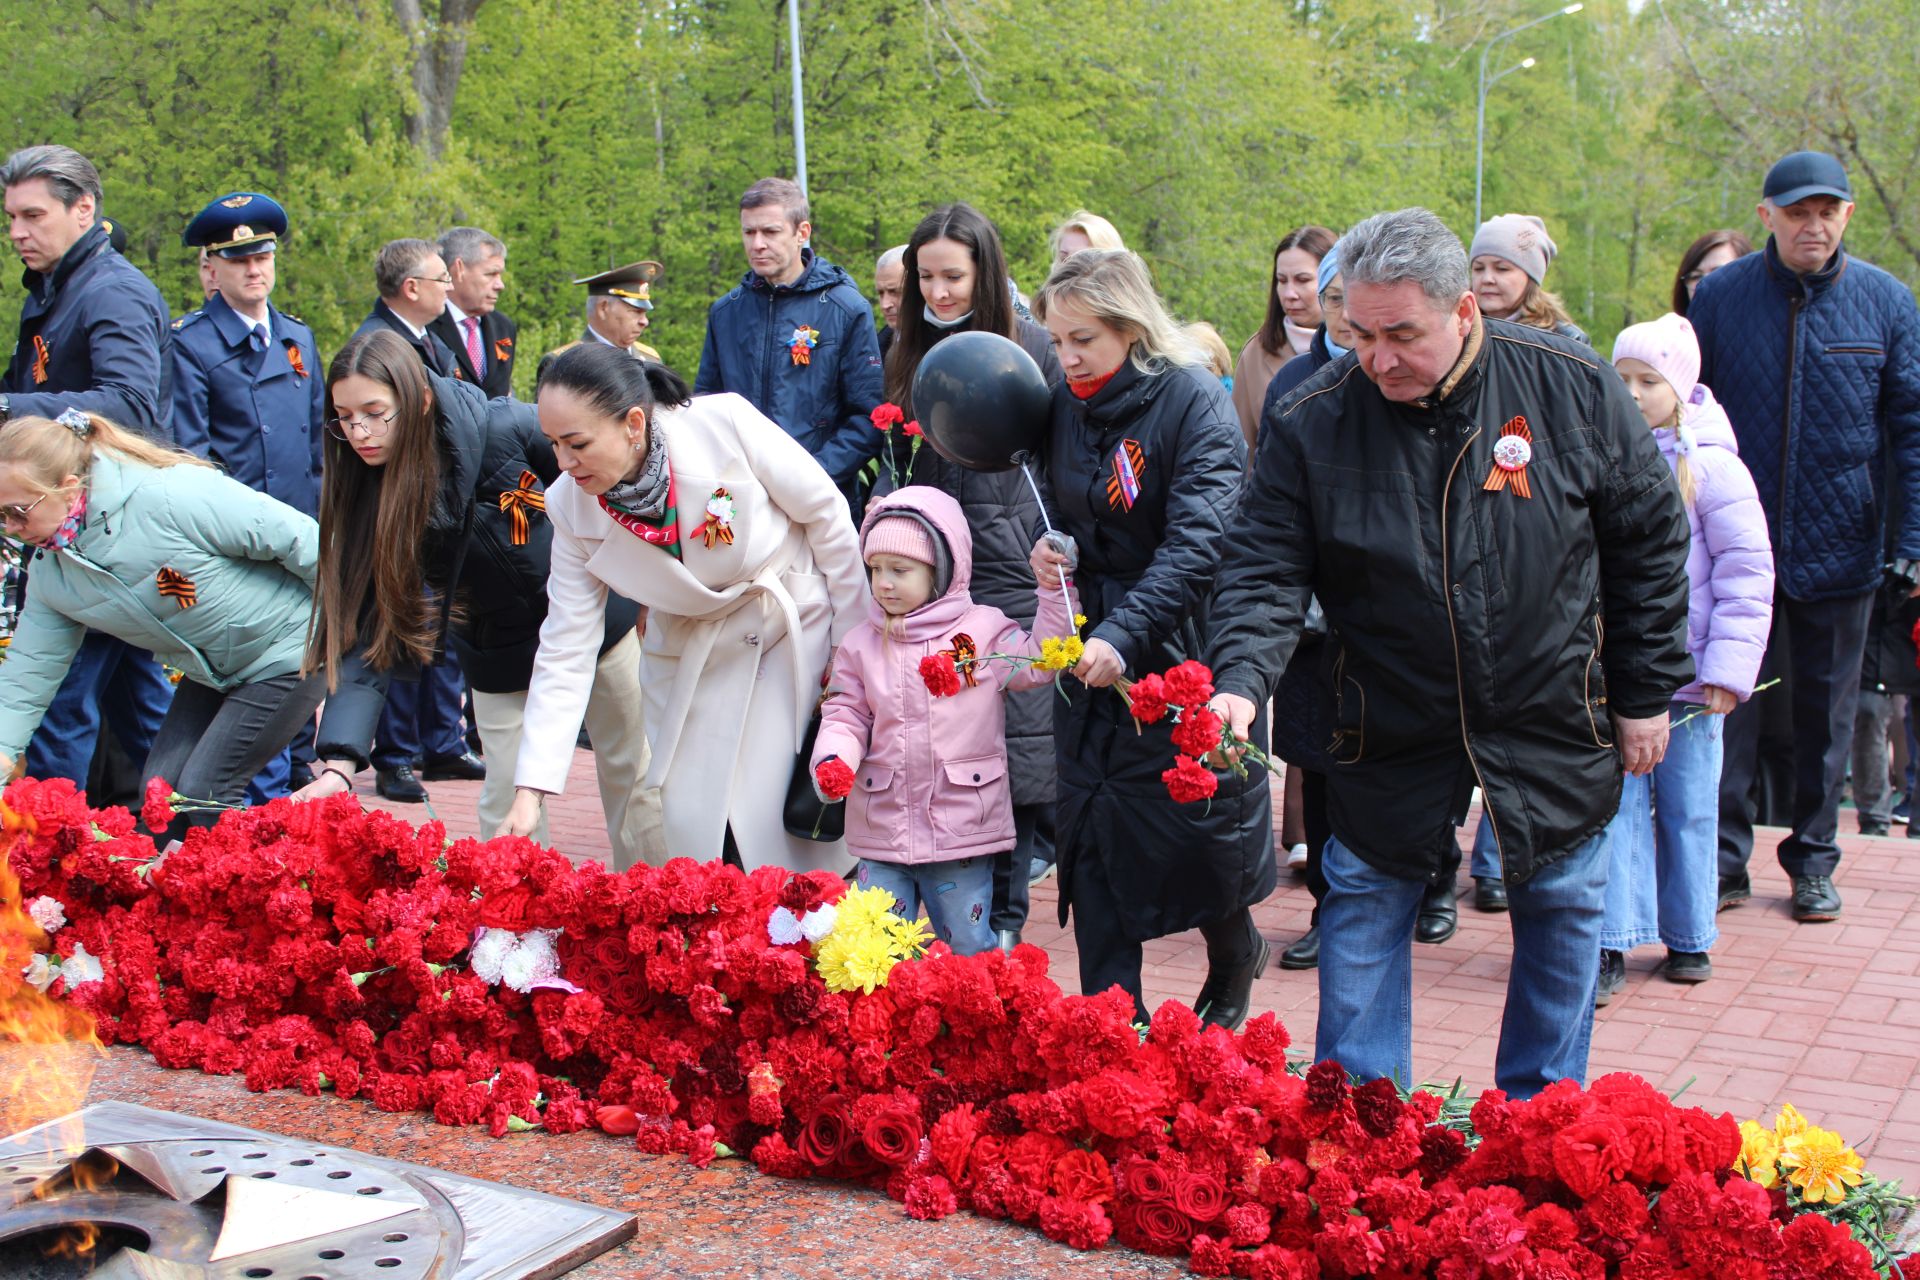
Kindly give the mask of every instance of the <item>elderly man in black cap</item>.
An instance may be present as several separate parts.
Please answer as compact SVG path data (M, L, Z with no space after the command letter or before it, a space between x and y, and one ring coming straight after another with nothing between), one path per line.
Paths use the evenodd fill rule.
M1842 240L1854 208L1848 176L1838 160L1821 152L1798 152L1781 159L1767 174L1758 213L1771 235L1763 251L1737 260L1702 281L1688 311L1702 350L1701 379L1724 404L1767 513L1777 573L1771 637L1761 676L1789 678L1795 756L1791 833L1778 847L1778 859L1790 877L1792 916L1801 922L1834 921L1843 907L1832 878L1838 864L1838 808L1852 735L1869 614L1876 591L1910 594L1920 575L1920 315L1911 292L1894 277L1846 253ZM1748 865L1752 850L1759 709L1750 703L1733 711L1725 728L1721 793L1719 906L1724 910L1751 897Z
M659 352L640 340L650 325L650 313L654 305L650 297L650 284L658 279L663 267L658 261L643 260L573 281L587 288L586 316L587 328L581 340L625 348L637 357L657 362L662 361Z

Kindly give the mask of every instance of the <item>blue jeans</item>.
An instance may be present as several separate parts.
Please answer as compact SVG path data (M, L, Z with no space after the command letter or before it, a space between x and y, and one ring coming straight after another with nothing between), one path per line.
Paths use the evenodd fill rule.
M1693 717L1672 732L1665 757L1649 776L1626 776L1620 811L1607 828L1610 866L1601 946L1621 952L1660 940L1672 951L1706 953L1717 939L1719 783L1725 716L1704 714L1699 707L1675 703L1671 709L1672 718Z
M174 688L152 654L104 633L88 632L25 752L27 774L37 778L66 778L85 789L103 718L129 759L140 767L146 762L155 737L173 699Z
M995 855L984 855L966 859L908 865L861 859L857 867L860 886L882 888L894 896L896 913L909 920L916 919L924 905L936 937L958 954L968 955L989 950L996 944L990 920Z
M1502 876L1501 865L1493 831L1493 824L1483 815L1478 827L1472 850L1471 861L1471 876L1477 880L1499 880Z
M1592 1023L1607 869L1605 834L1595 836L1523 881L1507 883L1515 962L1511 967L1495 1072L1496 1084L1514 1098L1528 1098L1563 1077L1584 1083ZM1320 906L1319 1012L1315 1048L1316 1061L1336 1060L1358 1079L1392 1078L1405 1085L1414 1084L1411 1037L1412 932L1426 886L1425 881L1392 876L1365 863L1336 837L1327 840L1322 857L1328 891Z

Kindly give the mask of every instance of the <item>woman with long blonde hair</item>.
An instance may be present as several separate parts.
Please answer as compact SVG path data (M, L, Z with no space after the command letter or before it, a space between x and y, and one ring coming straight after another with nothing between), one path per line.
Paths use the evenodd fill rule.
M1083 991L1094 995L1118 984L1130 993L1142 1018L1142 943L1197 926L1206 940L1210 970L1194 1005L1206 1021L1237 1028L1251 1009L1251 988L1269 955L1247 909L1272 891L1276 880L1271 807L1266 773L1224 774L1208 807L1175 803L1160 777L1177 755L1168 723L1137 726L1115 682L1165 670L1204 651L1211 587L1245 466L1245 443L1226 390L1156 295L1143 261L1131 252L1088 250L1066 259L1037 294L1033 310L1048 329L1068 382L1054 391L1047 453L1062 543L1033 553L1033 566L1043 588L1057 590L1063 568L1072 567L1087 625L1084 656L1073 672L1086 687L1056 705L1057 843L1062 916L1072 913Z
M161 662L185 673L145 763L143 779L163 778L183 795L233 806L243 799L248 781L310 721L321 696L320 680L301 676L301 664L319 553L313 519L220 473L195 456L159 445L97 416L68 408L55 419L22 417L0 429L0 522L7 536L34 547L30 585L0 682L0 772L7 772L40 722L90 627L153 653ZM156 838L178 838L192 822L211 821L210 813L175 818Z

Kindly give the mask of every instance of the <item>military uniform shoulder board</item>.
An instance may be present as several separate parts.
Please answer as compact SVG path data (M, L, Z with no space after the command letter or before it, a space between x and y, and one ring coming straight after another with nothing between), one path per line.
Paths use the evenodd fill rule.
M283 311L278 311L278 314L283 318L305 328L310 328L302 318L294 314Z
M190 323L204 317L204 310L197 309L179 317L172 322L172 330L180 330Z

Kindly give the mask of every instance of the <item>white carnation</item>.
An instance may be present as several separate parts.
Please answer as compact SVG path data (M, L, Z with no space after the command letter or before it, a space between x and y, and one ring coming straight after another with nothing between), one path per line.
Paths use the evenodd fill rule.
M48 935L54 933L68 923L62 903L50 896L41 895L28 904L28 914L35 924Z
M802 941L803 933L801 922L790 909L784 906L774 908L768 922L768 933L770 941L775 945L788 945Z
M507 957L516 947L518 939L512 931L486 928L471 947L470 960L472 972L486 984L498 984L502 978L502 966Z
M837 919L836 908L831 904L822 904L807 912L800 922L801 931L809 942L819 942L833 932Z
M83 945L76 945L74 953L62 961L58 975L64 979L69 993L80 986L104 979L104 968L96 958L87 953Z
M532 980L537 982L550 980L559 977L560 965L556 942L560 931L556 929L535 929L521 935L518 953L526 954L532 967Z
M510 951L502 962L499 981L514 991L525 993L530 991L536 978L537 952L523 946L517 946Z
M55 979L59 976L58 970L52 966L47 955L35 952L30 962L22 971L25 981L37 991L44 993Z

